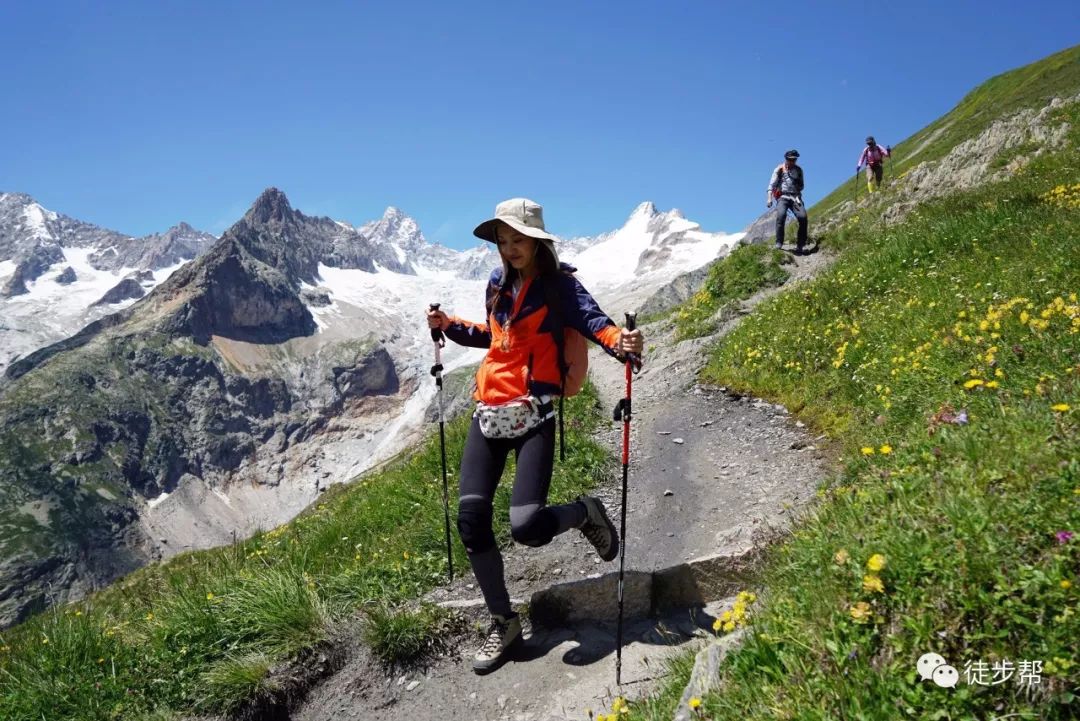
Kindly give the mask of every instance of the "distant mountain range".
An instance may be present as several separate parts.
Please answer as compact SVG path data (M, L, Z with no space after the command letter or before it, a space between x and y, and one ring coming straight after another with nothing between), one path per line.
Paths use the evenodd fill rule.
M138 241L48 212L25 195L2 194L0 283L19 292L0 300L0 327L25 350L10 359L0 386L0 626L40 608L73 597L151 560L187 549L216 545L292 518L331 484L346 481L414 441L424 430L424 413L435 392L428 372L432 350L423 317L428 302L439 301L450 312L482 320L484 281L499 261L491 243L460 252L428 242L414 220L395 208L360 228L293 209L284 193L271 187L218 240L184 226ZM663 214L645 202L617 232L564 242L560 250L602 302L619 300L614 317L625 303L720 255L741 236L705 233L675 210ZM443 356L448 370L479 361L482 351L451 346ZM30 340L18 322L65 315ZM93 292L75 292L92 280Z

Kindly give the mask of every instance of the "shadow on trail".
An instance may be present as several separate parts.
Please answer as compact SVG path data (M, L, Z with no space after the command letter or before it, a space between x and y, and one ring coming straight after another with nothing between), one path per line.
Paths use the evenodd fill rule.
M508 661L527 663L544 657L569 642L577 645L563 652L562 662L570 666L584 667L613 656L617 645L615 622L580 622L561 628L534 626L531 635L509 655ZM668 612L658 617L630 619L624 627L624 648L632 644L641 644L670 647L684 644L705 634L713 635L712 627L717 618L701 606Z

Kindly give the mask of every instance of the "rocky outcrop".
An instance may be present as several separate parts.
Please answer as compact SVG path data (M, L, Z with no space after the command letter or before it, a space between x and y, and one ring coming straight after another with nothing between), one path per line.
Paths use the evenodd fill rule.
M340 399L378 395L391 395L399 391L399 383L392 358L384 348L378 347L375 351L367 355L352 367L336 367L332 369L334 387Z
M669 283L662 287L639 307L638 312L643 317L651 316L665 312L685 302L704 285L712 264L707 265L690 272L681 274Z
M266 266L251 255L241 240L235 237L226 237L208 254L198 261L182 268L153 293L162 301L181 294L189 298L161 326L169 335L188 335L201 345L207 344L213 335L257 343L278 343L299 336L309 335L315 331L316 325L293 284L279 268Z
M115 286L108 291L98 300L94 302L91 306L107 305L120 303L126 300L142 298L146 293L140 281L133 277L127 277L121 281Z
M55 280L58 284L65 285L69 285L77 280L77 276L74 270L71 266L67 266Z
M50 266L65 259L62 250L58 244L50 242L43 242L37 244L17 262L14 274L0 291L0 295L7 297L28 293L28 289L25 283L34 281L48 270Z

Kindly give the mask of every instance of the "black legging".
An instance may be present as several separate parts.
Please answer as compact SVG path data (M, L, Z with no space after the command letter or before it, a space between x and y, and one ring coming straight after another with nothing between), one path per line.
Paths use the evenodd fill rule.
M490 611L503 616L511 615L509 596L505 583L502 560L492 528L493 498L510 452L516 452L516 472L510 500L511 534L515 541L530 546L541 546L550 542L554 536L581 525L585 518L585 508L580 502L550 507L546 505L553 467L555 436L555 419L549 419L522 437L511 439L488 439L481 433L478 420L474 417L463 450L460 479L458 530L469 556L471 564Z

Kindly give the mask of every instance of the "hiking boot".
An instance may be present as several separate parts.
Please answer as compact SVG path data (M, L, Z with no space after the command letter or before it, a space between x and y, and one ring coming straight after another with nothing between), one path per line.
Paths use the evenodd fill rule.
M481 674L491 671L504 661L507 651L521 641L522 633L521 621L518 615L508 618L493 613L493 619L483 643L473 658L473 668L476 673Z
M586 521L579 527L585 537L595 548L601 559L605 561L612 561L619 552L619 539L617 531L607 514L604 506L599 499L589 496L582 496L577 499L586 507Z

